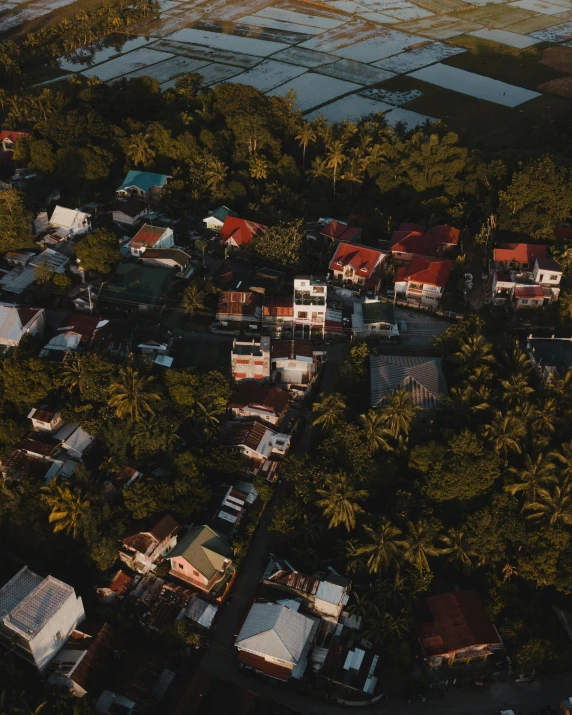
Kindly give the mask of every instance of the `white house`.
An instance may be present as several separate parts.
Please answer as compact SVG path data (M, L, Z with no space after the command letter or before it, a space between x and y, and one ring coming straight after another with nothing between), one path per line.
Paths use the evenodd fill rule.
M31 420L34 431L39 432L46 432L51 433L63 425L63 419L60 411L56 410L52 410L46 407L42 407L38 408L32 408L27 417Z
M155 227L148 224L144 224L135 235L128 244L132 255L138 257L144 254L147 249L166 248L172 248L174 245L174 236L172 228Z
M259 339L245 340L242 341L234 340L231 354L231 369L233 377L237 381L246 379L257 380L264 380L270 378L270 348L271 342L270 337L264 336Z
M329 268L333 275L334 279L356 286L365 286L376 290L379 282L383 264L389 255L386 251L350 243L340 242L330 263Z
M4 303L0 303L0 346L12 347L17 346L24 335L28 334L33 336L42 334L45 326L45 313L44 309L40 309L14 306Z
M41 577L25 566L0 590L0 635L6 643L12 643L16 639L16 653L43 671L57 653L65 644L68 637L85 618L82 600L76 594L72 587L51 576Z
M145 201L156 201L160 198L162 190L170 176L156 173L136 170L130 170L127 174L122 184L117 190L117 198L126 200L132 197L138 197Z
M325 351L316 350L312 342L301 340L282 340L272 342L271 373L273 381L288 386L293 386L297 389L306 389L313 381L318 373L321 364L326 355Z
M203 219L203 223L206 229L214 231L221 231L225 221L228 216L235 217L238 215L226 206L220 206L212 211Z
M307 275L294 277L294 303L293 307L294 333L300 332L303 338L306 331L309 338L313 331L319 331L323 336L325 327L327 306L327 284L323 281L317 280Z
M50 230L62 239L72 238L87 233L91 227L90 219L91 215L87 213L82 212L77 209L71 209L56 205L48 224Z
M392 303L383 302L378 300L365 300L363 303L355 301L353 305L352 326L352 331L353 335L359 338L376 337L391 338L395 338L399 336L399 331L395 317Z
M397 270L393 279L396 294L404 295L408 299L426 305L436 307L442 297L453 266L453 260L429 259L415 254L408 266L400 266Z
M560 291L560 283L563 272L559 263L555 259L544 257L536 257L531 271L521 270L510 270L504 273L497 271L493 272L491 291L491 298L494 304L501 305L509 302L516 310L530 308L536 308L552 303L558 299Z

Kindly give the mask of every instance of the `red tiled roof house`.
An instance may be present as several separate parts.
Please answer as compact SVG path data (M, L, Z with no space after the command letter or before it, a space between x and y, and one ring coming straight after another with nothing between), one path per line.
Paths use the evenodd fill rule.
M491 298L494 304L499 305L510 303L515 310L534 308L549 304L558 299L563 271L559 263L546 255L547 245L521 244L504 244L493 250L493 272L491 290Z
M141 256L147 249L158 248L172 248L174 245L174 235L172 229L153 226L148 224L144 224L130 241L129 246L133 256Z
M228 407L234 420L238 420L246 418L258 418L271 425L275 425L281 421L285 414L289 403L289 392L278 387L255 383L241 382L230 400Z
M400 266L397 270L393 279L396 293L406 296L408 300L414 300L424 305L436 307L443 294L453 266L453 260L428 259L422 256L414 255L408 266Z
M358 245L340 242L330 263L329 268L335 279L354 285L368 285L373 280L377 285L382 270L382 266L387 257L388 253L379 249Z
M30 132L16 131L6 130L2 130L0 133L0 145L3 151L13 151L16 145L17 141L21 138L30 136Z
M446 224L432 227L426 230L422 225L416 224L403 223L398 230L393 233L390 245L390 249L394 258L399 261L410 262L416 254L428 258L434 258L442 255L455 248L458 244L460 236L459 230Z
M233 216L228 215L224 222L219 235L221 242L230 250L235 250L243 246L247 246L257 237L262 235L267 227L257 223Z

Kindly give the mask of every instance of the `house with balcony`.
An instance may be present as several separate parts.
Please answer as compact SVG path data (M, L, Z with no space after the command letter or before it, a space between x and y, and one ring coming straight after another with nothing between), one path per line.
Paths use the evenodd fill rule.
M327 309L327 285L325 281L318 280L308 275L294 277L294 290L293 313L294 335L311 337L314 332L324 335Z
M262 332L278 338L289 331L291 337L294 323L294 303L291 296L273 296L265 295L262 316Z
M453 267L453 260L429 259L415 254L408 266L400 266L395 273L393 280L396 294L409 300L428 306L437 307L441 300Z
M149 249L170 248L174 247L174 236L172 228L168 228L144 224L130 241L128 245L133 256L140 257Z
M411 262L415 256L421 256L428 259L443 257L450 253L458 246L460 235L460 230L445 224L426 228L420 224L410 223L404 223L393 233L390 243L390 250L395 261L402 264Z
M170 574L180 580L200 590L210 594L219 600L223 598L234 578L236 572L233 563L233 551L225 536L206 525L192 527L185 535L180 538L177 544L168 555L171 568Z
M558 299L560 291L560 283L563 273L561 266L556 260L548 257L537 256L534 260L533 267L531 271L516 267L504 273L497 271L493 272L491 288L491 300L496 305L511 305L515 310L537 308L550 304Z
M225 441L227 445L236 449L246 458L242 470L251 476L260 476L272 482L276 479L276 472L280 462L284 459L290 447L291 435L275 431L257 419L250 419L231 424L227 432Z
M233 378L237 381L244 380L254 380L261 381L268 380L271 374L270 359L271 340L269 336L264 336L258 339L255 338L242 340L234 340L231 355L231 369Z
M365 287L376 293L379 287L384 264L389 254L382 250L359 245L340 242L330 263L329 268L335 280L350 286Z

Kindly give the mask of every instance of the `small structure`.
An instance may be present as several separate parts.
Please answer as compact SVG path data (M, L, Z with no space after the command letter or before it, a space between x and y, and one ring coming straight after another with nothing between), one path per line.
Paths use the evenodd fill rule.
M252 324L256 330L262 318L262 306L263 298L261 294L249 291L223 291L220 297L217 308L216 316L216 320L222 324L235 323L245 323Z
M349 602L350 582L331 570L322 578L308 576L297 571L285 570L279 570L264 580L264 584L280 591L288 594L301 601L306 609L315 614L337 622L341 615L345 605Z
M228 407L233 419L257 418L272 425L276 425L284 418L289 402L289 395L287 391L275 386L245 382L241 382L230 400Z
M157 562L167 555L177 543L177 532L180 526L170 515L166 515L148 531L142 531L122 539L122 544L119 554L119 559L134 571L144 574L156 568Z
M352 285L359 286L378 285L383 265L389 254L382 250L350 243L340 242L330 263L329 267L334 279Z
M269 337L262 337L258 339L244 340L234 340L231 355L231 369L233 378L238 381L243 380L267 380L270 376L270 351L271 341Z
M271 365L272 369L272 380L284 386L291 387L299 391L306 391L315 378L326 355L326 351L316 350L312 342L301 340L282 340L273 342L272 347Z
M395 273L393 280L396 294L404 295L409 300L428 306L436 307L442 298L450 274L453 267L453 260L430 259L414 254L408 266L400 266Z
M64 253L47 248L41 253L36 255L28 261L27 265L17 265L0 279L0 287L6 292L13 293L19 295L29 288L35 282L37 277L36 268L45 267L50 273L64 274L70 259Z
M9 347L13 347L17 346L24 335L29 335L33 336L42 334L45 326L45 313L44 309L40 309L16 306L5 303L0 303L0 346Z
M40 357L46 358L55 362L63 362L70 352L87 350L90 346L95 333L101 322L105 323L107 321L100 321L99 317L88 315L78 315L73 313L65 320L66 324L59 328L55 336L44 346L40 352Z
M219 234L221 242L230 250L235 250L243 246L247 246L256 238L263 234L267 227L254 222L228 215L225 220Z
M350 243L357 242L361 239L362 233L362 229L353 226L349 226L347 222L340 221L333 219L328 219L319 227L319 235L325 238Z
M372 337L395 338L399 337L399 331L394 311L393 304L376 300L367 300L363 303L356 301L353 304L352 327L352 332L355 337L362 339Z
M239 450L247 459L243 470L248 474L254 476L261 476L269 481L273 481L277 478L276 471L280 462L286 455L290 447L291 435L274 431L256 419L251 419L231 424L226 436L226 444Z
M143 255L148 249L171 248L174 246L174 234L171 228L155 226L144 224L128 244L132 255L138 257Z
M226 206L221 206L211 211L203 220L203 223L206 229L219 232L222 228L225 222L228 217L235 217L238 215Z
M186 279L192 276L196 269L196 264L193 263L190 256L182 250L177 248L147 248L142 255L141 260L144 265L159 266L176 269L175 277Z
M404 389L411 397L414 405L420 408L422 414L427 416L435 410L440 399L448 390L440 359L433 357L417 357L394 355L370 355L370 362L371 405L374 409L382 406L390 395L400 388Z
M208 526L204 525L192 528L181 538L168 556L171 566L171 575L196 588L210 594L215 598L222 599L234 577L236 572L232 561L233 551L225 537Z
M294 337L299 333L303 339L306 326L309 338L315 330L323 336L325 328L327 305L327 285L325 281L319 280L307 275L294 277Z
M448 225L439 225L427 229L420 224L408 223L403 223L398 230L393 233L390 245L390 249L394 258L400 262L410 262L416 254L429 259L444 255L453 250L459 244L460 231Z
M49 231L54 234L60 240L64 240L85 234L90 231L91 227L90 219L91 215L75 209L71 209L56 205L49 221Z
M314 636L318 628L319 620L301 614L285 605L266 602L258 603L253 604L235 642L238 653L239 662L244 666L267 676L283 681L288 681L291 677L298 680L302 678L306 669L309 654Z
M115 275L104 284L99 295L99 302L103 305L107 304L116 309L118 305L125 310L137 310L143 312L147 312L160 309L166 298L167 294L173 283L175 270L167 268L152 267L133 263L123 263L116 266Z
M88 452L95 440L95 437L87 433L77 422L69 423L63 426L55 433L54 438L61 441L61 448L67 452L69 456L75 459L81 460L86 452Z
M149 208L145 201L135 195L127 200L117 200L112 207L112 217L115 222L127 226L133 226L148 216L150 212Z
M85 618L82 600L75 593L72 587L51 576L44 577L40 576L24 566L11 580L0 589L0 636L7 644L16 639L15 653L43 671L65 644L68 637Z
M209 603L194 593L190 600L184 615L186 617L198 625L208 630L212 627L214 619L218 611L218 606Z
M256 500L258 496L258 492L254 488L253 484L241 481L229 487L215 516L214 523L218 531L231 537L238 529L247 511L248 506L253 504Z
M436 668L446 663L451 667L484 660L493 652L504 648L502 641L496 629L489 619L480 597L476 591L465 591L459 590L428 597L425 601L432 619L420 625L419 630L420 639L428 665Z
M147 202L156 201L160 198L162 190L170 176L156 173L136 170L130 170L121 185L117 190L117 197L120 199L128 199L132 197L138 197Z
M53 410L46 406L43 406L39 408L34 408L29 412L28 417L32 423L33 431L40 432L52 433L64 424L60 410Z

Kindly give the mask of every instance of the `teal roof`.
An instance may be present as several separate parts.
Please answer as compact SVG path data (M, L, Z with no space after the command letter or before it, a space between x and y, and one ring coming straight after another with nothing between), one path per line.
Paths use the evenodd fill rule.
M123 263L118 266L114 277L105 283L100 294L101 300L115 300L119 302L134 303L146 305L157 305L167 290L177 269L172 268L154 267L133 263Z
M372 324L384 322L394 325L395 323L394 309L392 304L380 301L375 302L367 302L362 304L362 312L364 324Z
M209 217L213 217L224 223L224 222L228 216L236 217L238 215L233 211L225 206L220 206L209 213Z
M141 190L147 192L151 190L154 186L160 187L164 186L169 176L161 174L134 170L130 170L126 176L122 184L117 190L118 191L125 190L131 187L135 186Z

